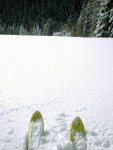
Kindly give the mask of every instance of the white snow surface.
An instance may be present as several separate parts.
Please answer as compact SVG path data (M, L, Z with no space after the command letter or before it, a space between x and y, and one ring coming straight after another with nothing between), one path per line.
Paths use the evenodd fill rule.
M28 139L29 143L29 150L34 150L39 149L40 142L40 138L43 133L43 122L41 117L40 119L39 119L34 122L32 121L30 124L29 133L28 131L29 141ZM26 147L27 149L27 146Z
M82 38L60 37L44 37L10 36L0 36L0 150L24 150L26 146L27 133L31 115L37 110L43 114L45 129L40 141L39 150L75 150L70 140L69 133L70 125L73 119L77 116L82 117L87 134L87 150L113 150L113 39ZM79 150L82 143L80 140L79 145Z

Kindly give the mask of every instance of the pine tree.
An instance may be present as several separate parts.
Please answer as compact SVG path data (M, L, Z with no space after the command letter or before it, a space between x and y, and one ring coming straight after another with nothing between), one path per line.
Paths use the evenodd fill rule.
M109 37L109 36L113 37L113 2L112 0L108 0L104 1L101 0L100 7L100 11L98 15L98 19L96 27L95 34L97 37Z

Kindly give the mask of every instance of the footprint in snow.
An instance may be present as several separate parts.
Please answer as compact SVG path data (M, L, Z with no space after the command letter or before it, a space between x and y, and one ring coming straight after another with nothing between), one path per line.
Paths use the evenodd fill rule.
M54 118L54 125L51 130L51 131L56 133L63 132L65 129L66 131L66 125L67 127L65 120L65 115L66 114L62 113L60 114Z
M9 136L10 135L14 133L14 129L10 129L8 132Z

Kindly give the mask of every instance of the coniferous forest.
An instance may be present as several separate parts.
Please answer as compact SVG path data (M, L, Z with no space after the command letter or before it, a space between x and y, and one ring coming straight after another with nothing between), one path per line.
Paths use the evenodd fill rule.
M14 34L19 35L17 34L23 35L21 34L28 35L53 35L53 33L55 33L59 32L65 35L73 36L92 37L113 37L113 0L18 0L20 1L14 0L0 0L0 34Z

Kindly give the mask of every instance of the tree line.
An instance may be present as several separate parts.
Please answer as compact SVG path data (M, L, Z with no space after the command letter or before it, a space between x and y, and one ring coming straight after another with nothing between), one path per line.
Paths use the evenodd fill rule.
M6 27L11 26L14 24L16 25L14 26L19 26L23 25L27 30L30 30L35 23L38 23L39 27L43 29L43 23L44 25L47 21L47 20L51 18L55 23L55 27L56 26L62 23L66 23L69 20L73 20L79 15L83 0L18 0L20 1L14 0L0 0L0 23L1 25L5 25Z

